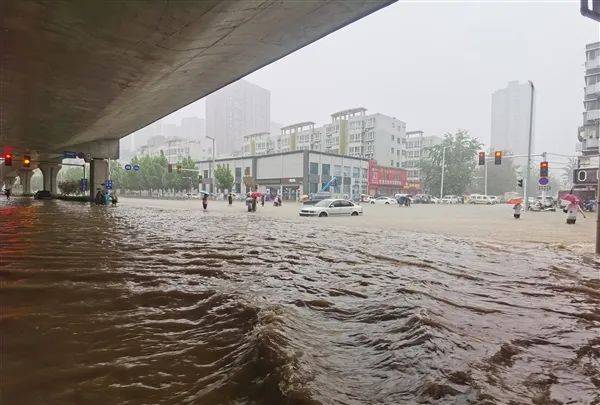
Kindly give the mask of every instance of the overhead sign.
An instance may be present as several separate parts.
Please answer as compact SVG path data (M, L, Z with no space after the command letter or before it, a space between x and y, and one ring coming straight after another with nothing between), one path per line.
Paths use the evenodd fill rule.
M581 169L575 169L573 172L573 183L578 185L597 184L598 182L598 168L583 168Z
M77 158L77 153L73 151L64 151L63 154L63 158L73 159Z
M538 180L538 184L541 185L548 185L549 181L550 180L546 177L540 177Z
M128 171L130 171L132 169L132 165L130 164L125 164L124 169Z
M140 169L140 165L138 164L134 164L132 167L134 171L139 171Z

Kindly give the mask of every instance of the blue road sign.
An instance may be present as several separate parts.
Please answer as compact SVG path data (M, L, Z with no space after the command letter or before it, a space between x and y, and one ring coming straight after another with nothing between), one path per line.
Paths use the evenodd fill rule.
M82 178L80 181L80 185L81 191L88 191L88 179L86 178Z
M112 180L106 180L105 183L105 187L107 190L111 190L113 187L113 185Z
M538 181L538 184L541 185L547 185L549 183L549 179L546 177L540 177Z
M85 157L85 153L83 152L78 152L76 155L77 158L80 159L84 159Z
M140 169L140 165L138 164L134 164L133 166L133 170L135 171L139 171Z
M132 169L132 165L130 164L125 164L124 169L128 171Z
M66 158L70 158L72 159L77 158L77 153L73 151L64 151L63 153L63 157Z

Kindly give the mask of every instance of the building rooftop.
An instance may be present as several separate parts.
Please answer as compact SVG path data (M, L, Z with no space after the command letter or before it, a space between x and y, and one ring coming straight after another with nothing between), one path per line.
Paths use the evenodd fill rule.
M367 109L363 107L359 107L357 108L349 109L336 112L332 114L331 115L332 120L333 119L344 116L357 114L358 113L364 114L367 110Z
M270 132L259 132L257 133L249 134L244 136L244 139L247 140L253 138L264 136L270 136Z
M586 51L587 51L595 49L600 49L600 42L593 42L595 43L586 44Z
M283 127L281 127L281 131L283 131L291 129L299 128L307 126L314 126L315 124L316 123L311 121L307 121L305 122L301 122L293 124Z

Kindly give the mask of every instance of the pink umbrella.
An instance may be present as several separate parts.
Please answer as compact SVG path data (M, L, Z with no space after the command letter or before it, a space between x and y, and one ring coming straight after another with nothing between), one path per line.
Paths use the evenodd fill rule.
M578 204L580 203L580 199L576 196L572 194L566 194L561 197L560 198L573 204Z
M260 192L252 192L251 195L252 198L260 198L263 194Z

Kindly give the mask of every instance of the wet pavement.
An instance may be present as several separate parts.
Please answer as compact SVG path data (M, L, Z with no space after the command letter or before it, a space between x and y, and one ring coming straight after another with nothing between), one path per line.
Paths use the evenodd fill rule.
M404 403L461 404L600 404L600 264L595 257L536 243L480 242L461 237L361 226L347 218L328 221L275 218L265 213L248 214L239 208L202 211L199 205L174 206L168 202L125 203L115 208L57 201L0 201L0 253L2 361L1 398L2 404L57 403L105 404L109 403L274 404L400 404Z

